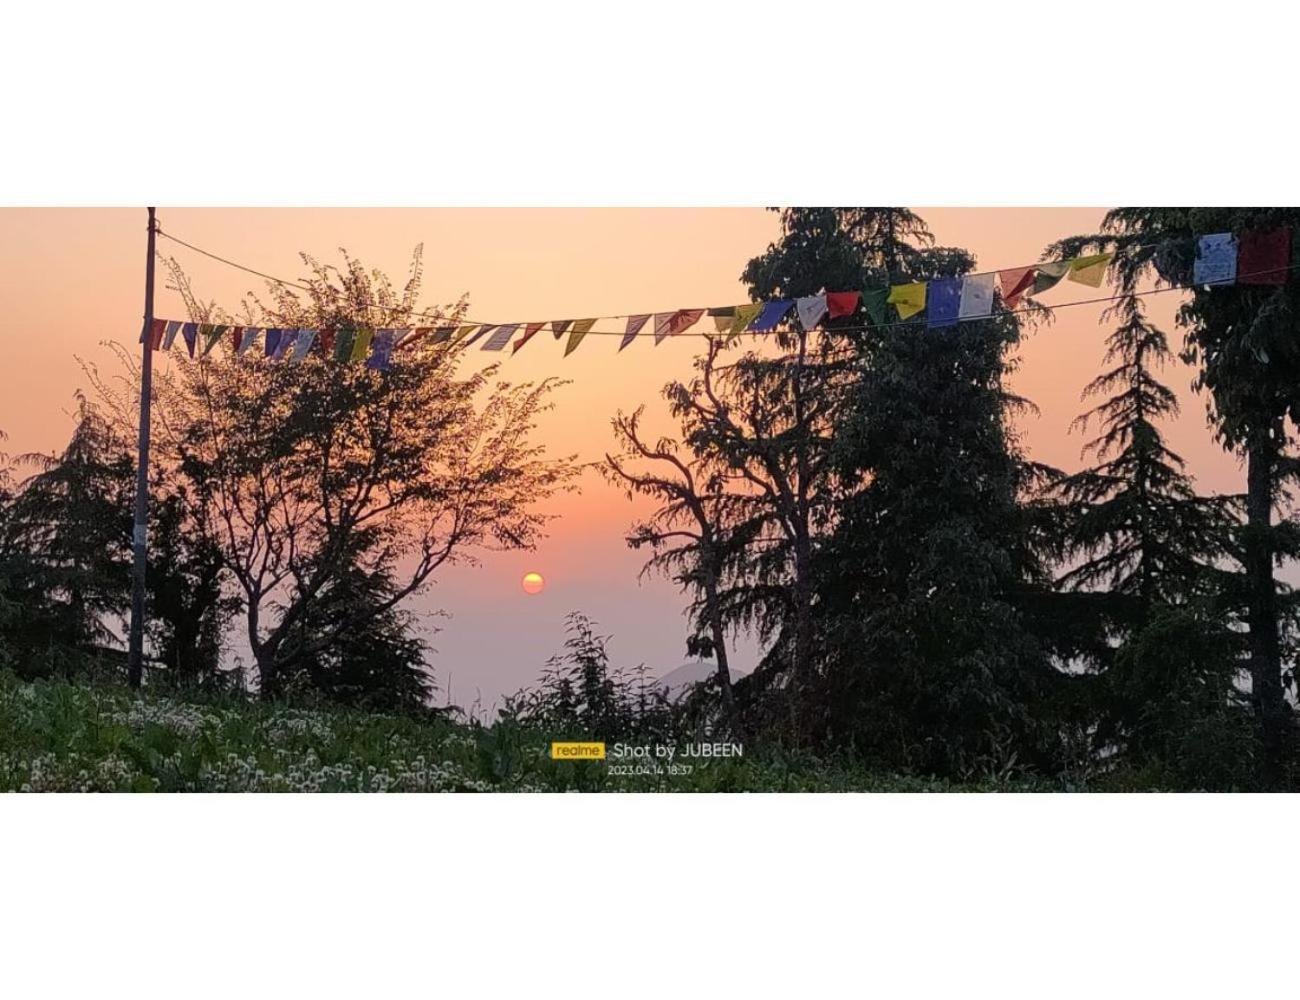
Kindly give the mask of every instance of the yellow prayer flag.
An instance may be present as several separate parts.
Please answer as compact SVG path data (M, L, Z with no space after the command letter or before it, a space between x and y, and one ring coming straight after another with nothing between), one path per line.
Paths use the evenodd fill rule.
M764 303L737 305L734 319L730 326L730 333L732 337L739 335L750 325L763 309Z
M905 320L925 309L927 285L924 281L892 286L887 301L896 306L900 318Z
M715 325L715 329L718 334L724 334L729 332L735 320L735 311L730 314L722 315L714 315L713 318Z
M1100 287L1107 268L1113 257L1113 253L1104 253L1086 257L1076 258L1070 262L1069 280L1095 288Z
M460 326L451 339L451 343L455 344L459 343L475 330L478 329L478 324Z
M567 356L574 351L585 336L595 324L596 319L584 319L575 321L570 332L564 355Z
M351 361L357 361L364 360L367 356L374 334L373 328L363 327L358 329L355 334L349 359Z

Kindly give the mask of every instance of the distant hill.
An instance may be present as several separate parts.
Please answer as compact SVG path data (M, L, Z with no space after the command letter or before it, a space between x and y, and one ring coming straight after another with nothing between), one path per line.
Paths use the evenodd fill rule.
M656 681L656 686L664 689L670 699L675 700L684 694L692 685L705 680L714 675L716 671L716 664L711 661L698 660L686 663L664 675ZM730 674L733 683L745 674L732 668Z

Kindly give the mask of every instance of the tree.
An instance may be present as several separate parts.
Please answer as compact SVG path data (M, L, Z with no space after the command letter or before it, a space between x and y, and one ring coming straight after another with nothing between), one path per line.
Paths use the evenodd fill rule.
M1065 543L1061 555L1069 568L1056 581L1065 590L1097 595L1103 600L1110 641L1120 655L1104 665L1120 733L1108 727L1100 732L1104 740L1132 732L1154 717L1152 705L1186 701L1185 693L1198 687L1222 705L1230 699L1231 658L1180 657L1176 663L1158 664L1161 645L1142 641L1148 628L1164 636L1175 621L1198 636L1202 649L1231 648L1232 641L1218 596L1222 580L1215 563L1230 558L1235 521L1232 499L1198 497L1182 459L1167 447L1157 422L1178 412L1177 396L1155 376L1154 369L1171 358L1165 334L1145 318L1139 297L1127 293L1107 313L1119 321L1108 341L1106 363L1112 366L1087 385L1084 397L1112 394L1074 423L1085 430L1095 421L1100 434L1086 444L1083 454L1096 456L1098 464L1061 479L1054 489L1064 502ZM1174 720L1171 713L1161 713L1159 730L1167 733ZM1168 676L1179 668L1201 671L1185 677Z
M728 663L723 597L724 581L738 553L734 520L739 508L736 495L726 493L720 470L691 455L683 455L679 443L665 436L650 444L643 439L640 423L643 407L628 415L621 412L612 420L616 439L624 454L605 456L605 471L611 480L626 487L629 498L638 493L662 503L646 520L635 525L627 541L633 549L648 548L652 554L645 567L666 573L695 597L692 606L695 631L688 642L688 652L714 657L724 716L733 729L740 729Z
M125 613L129 601L130 525L133 465L122 438L84 396L78 395L78 418L70 442L58 456L27 454L19 460L38 469L20 482L9 499L3 546L7 554L9 599L20 609L12 618L9 642L18 654L20 672L30 675L61 669L75 669L111 657L117 638L111 624Z
M218 348L156 379L159 461L184 483L203 532L215 540L241 599L245 631L264 698L279 696L287 680L349 637L372 626L425 585L439 567L485 548L527 548L536 542L547 520L534 506L569 482L571 462L547 459L530 438L536 416L547 406L555 381L515 386L494 382L495 367L460 379L455 372L463 348L426 338L412 350L399 352L387 372L331 360L324 349L298 364ZM309 258L306 302L284 286L274 286L269 306L252 296L243 304L247 323L267 327L331 330L411 326L421 275L418 249L409 279L400 297L382 275L371 274L347 254L342 269L322 265ZM173 283L189 304L192 318L208 327L231 324L227 313L198 299L180 269L173 265ZM357 575L384 585L368 588L369 599L343 608L329 596L344 592ZM119 393L114 398L119 418L128 422L135 402ZM321 628L319 606L327 604L340 613ZM439 314L454 323L463 312L464 300Z
M1274 566L1300 552L1293 524L1274 524L1273 515L1296 471L1293 430L1300 408L1300 287L1293 279L1277 285L1252 284L1253 275L1238 275L1238 285L1189 287L1177 319L1186 332L1185 358L1198 366L1196 388L1206 390L1209 419L1222 446L1243 456L1246 462L1246 525L1240 543L1252 697L1265 750L1266 771L1276 780L1292 727L1283 689L1284 625L1292 616L1289 596L1279 592ZM1225 232L1244 234L1300 225L1300 210L1259 208L1139 208L1114 209L1103 218L1102 233L1061 242L1062 247L1114 250L1121 291L1132 292L1146 279L1164 286L1191 286L1197 235Z

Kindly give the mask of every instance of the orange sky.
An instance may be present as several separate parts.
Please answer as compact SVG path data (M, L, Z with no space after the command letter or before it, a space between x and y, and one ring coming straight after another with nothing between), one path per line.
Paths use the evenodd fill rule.
M430 307L469 293L471 315L494 323L657 311L746 300L738 277L745 263L779 234L776 216L760 209L159 209L160 226L189 242L271 274L293 279L302 273L298 250L335 262L339 246L402 283L413 245L424 243L426 270L423 304ZM434 668L457 702L468 705L480 691L485 704L535 678L544 660L562 645L562 617L569 609L583 609L612 634L615 662L666 671L685 660L680 596L663 580L636 581L640 560L620 539L635 511L623 496L589 475L581 493L557 500L552 534L535 553L488 554L482 567L447 571L418 605L451 613L434 640ZM74 391L85 384L75 356L112 365L101 340L135 343L142 306L145 220L143 209L0 209L0 297L6 316L4 364L0 367L0 423L9 453L57 449L71 430ZM589 337L572 357L562 358L562 346L544 334L503 365L502 375L521 380L557 375L574 381L559 391L542 431L554 451L595 460L610 445L609 418L617 408L656 403L666 380L688 373L699 339L637 343L617 355L617 338ZM1079 390L1100 368L1104 336L1097 305L1059 310L1057 322L1028 336L1012 386L1041 410L1022 421L1026 444L1035 459L1076 469L1081 439L1067 430L1080 409ZM941 243L969 248L983 270L1034 262L1046 244L1061 236L1095 229L1103 209L918 209ZM1181 366L1165 374L1185 405L1169 437L1207 491L1240 490L1240 466L1213 443L1205 426L1203 403L1190 394L1190 371ZM263 291L263 282L160 239L160 250L177 255L201 296L232 308L247 290ZM1149 312L1180 342L1171 322L1178 295L1149 297ZM1048 305L1097 295L1090 288L1064 282L1042 299ZM157 315L184 318L178 295L164 289L160 271ZM521 592L519 577L533 568L547 576L547 590L534 598ZM742 642L737 660L752 663L753 646Z

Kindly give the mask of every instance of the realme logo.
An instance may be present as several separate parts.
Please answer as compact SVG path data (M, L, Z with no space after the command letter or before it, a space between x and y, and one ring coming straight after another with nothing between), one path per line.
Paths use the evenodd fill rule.
M555 760L604 760L606 755L604 742L551 742L551 758Z

